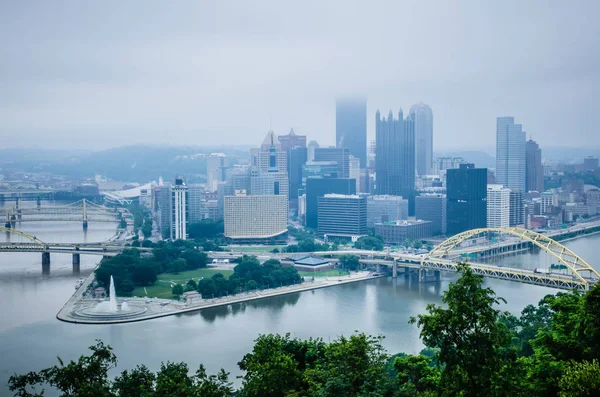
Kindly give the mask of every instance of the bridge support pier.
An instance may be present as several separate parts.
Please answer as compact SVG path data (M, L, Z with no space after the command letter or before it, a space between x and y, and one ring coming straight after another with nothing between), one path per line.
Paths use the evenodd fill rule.
M440 281L441 277L441 272L439 270L435 270L437 271L434 271L435 280L436 282Z
M72 264L75 265L79 266L80 264L80 254L76 253L72 255Z
M12 225L10 221L7 221L5 224L5 228L10 229L11 229Z
M407 278L410 276L410 272L409 274L410 268L408 267L404 267L404 277Z
M377 264L376 267L376 271L378 274L381 273L381 264Z
M88 227L88 221L86 220L84 220L82 224L84 230L86 230Z
M42 266L49 266L50 264L50 252L42 252Z
M396 261L394 259L392 270L392 276L393 278L397 278L397 271L398 265Z

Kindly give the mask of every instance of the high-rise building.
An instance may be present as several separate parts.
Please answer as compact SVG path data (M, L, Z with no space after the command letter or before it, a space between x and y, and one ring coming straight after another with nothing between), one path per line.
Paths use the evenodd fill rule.
M224 236L237 242L261 242L265 243L274 242L285 240L287 233L287 211L288 205L286 196L266 195L249 195L240 194L233 196L225 196Z
M410 112L410 117L414 120L415 128L415 151L416 173L421 176L431 174L433 158L433 116L431 108L428 105L421 103L412 106Z
M296 146L289 149L288 162L289 191L289 197L290 201L295 201L298 197L298 191L302 186L302 176L303 168L307 161L307 150L306 146Z
M305 187L306 184L306 180L311 177L328 178L338 178L338 167L337 162L333 161L309 161L303 166L302 175L302 182Z
M367 196L367 227L372 228L376 223L380 223L393 221L404 220L408 219L408 200L404 199L400 196L381 195Z
M314 140L313 140L309 142L307 146L308 153L307 154L307 161L314 161L315 151L315 149L320 147L318 143Z
M339 148L329 147L327 148L315 148L314 155L314 161L335 161L338 166L338 176L342 178L348 178L350 170L349 169L349 153L348 149L344 148Z
M367 164L367 103L365 98L356 98L354 99L338 99L336 102L336 147L341 148L347 148L350 154L359 159L361 168L365 168Z
M217 184L226 180L227 172L229 165L229 158L223 153L211 153L207 158L207 183L206 187L208 191L213 192L217 190Z
M584 159L583 166L583 170L586 171L594 171L598 169L599 167L599 160L597 157L589 156L585 158Z
M414 214L415 167L415 141L414 120L408 116L405 120L401 109L396 120L390 110L388 119L380 118L380 111L376 112L376 192L380 195L389 195L402 196L409 200L409 215Z
M511 190L498 184L487 185L487 227L508 227L510 224L510 194Z
M307 178L306 183L306 226L317 229L318 225L318 198L331 193L346 195L356 195L356 185L354 180L347 178Z
M367 204L366 196L352 195L326 194L318 199L318 233L329 237L347 237L356 238L367 234Z
M516 189L525 193L526 185L526 134L522 129L522 124L514 124L514 117L497 117L497 124L496 168L496 183L504 186L510 189Z
M448 235L454 235L472 229L487 227L487 169L483 168L475 168L473 164L466 164L461 164L458 169L447 169L447 226L446 231Z
M283 135L277 136L281 146L281 150L288 152L291 149L295 147L302 147L306 148L306 136L302 135L297 135L292 128L288 135Z
M181 178L176 178L174 184L170 188L171 199L170 202L171 217L170 224L170 240L176 240L181 239L185 240L187 237L187 226L188 222L187 218L188 212L188 188Z
M526 142L526 192L532 191L543 192L544 188L544 169L542 163L542 154L538 144L531 139Z
M349 177L350 179L354 179L356 182L356 191L357 193L362 192L360 188L361 184L361 176L360 159L354 157L354 156L350 155L349 158Z
M425 193L415 197L415 218L431 222L432 230L433 235L441 235L446 234L447 202L447 198L445 194Z
M432 170L431 169L432 174L441 176L445 174L446 169L454 169L458 168L460 164L465 163L465 160L461 157L437 157L433 163Z
M510 216L509 225L512 227L526 224L525 223L525 207L524 203L523 194L519 191L515 190L511 190L510 195Z
M203 198L203 189L201 185L188 185L188 213L187 220L189 224L196 223L202 220L203 218L202 202Z
M282 150L281 145L277 137L273 131L269 131L260 148L251 152L252 156L252 168L258 169L261 175L267 173L271 175L274 181L274 194L288 196L289 192L289 179L287 170L288 168L288 156L286 152Z

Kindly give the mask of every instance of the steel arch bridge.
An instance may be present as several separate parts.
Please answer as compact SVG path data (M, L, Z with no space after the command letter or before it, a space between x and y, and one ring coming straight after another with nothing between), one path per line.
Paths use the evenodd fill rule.
M533 273L522 269L504 268L473 264L471 266L475 272L487 276L537 284L543 284L558 288L574 288L586 290L592 285L600 280L600 274L584 260L568 248L547 236L533 231L514 227L502 227L498 228L483 228L470 230L456 235L446 240L425 256L420 263L423 268L435 270L456 270L457 263L448 259L452 251L463 242L477 236L492 232L508 234L529 242L550 254L570 271L571 277L548 274Z
M0 232L5 232L23 237L31 241L31 243L11 243L11 245L14 249L21 248L26 251L30 251L33 247L36 251L41 249L46 250L49 245L39 239L35 236L28 233L24 232L11 228L0 227Z

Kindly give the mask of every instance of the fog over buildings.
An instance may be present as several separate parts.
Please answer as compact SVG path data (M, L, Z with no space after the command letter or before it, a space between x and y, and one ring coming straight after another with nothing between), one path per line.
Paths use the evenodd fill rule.
M600 51L598 47L600 2L592 0L575 2L510 0L499 2L459 1L428 2L418 1L381 1L363 2L346 0L290 2L261 0L252 2L140 1L109 4L102 2L2 2L0 8L0 128L3 147L83 148L101 149L135 143L211 145L224 144L254 144L271 128L279 135L291 129L324 146L335 145L335 98L346 96L366 96L368 140L375 138L374 110L409 110L412 104L424 101L435 111L435 150L493 147L498 115L512 115L524 124L542 147L551 144L599 146L597 99L600 94Z

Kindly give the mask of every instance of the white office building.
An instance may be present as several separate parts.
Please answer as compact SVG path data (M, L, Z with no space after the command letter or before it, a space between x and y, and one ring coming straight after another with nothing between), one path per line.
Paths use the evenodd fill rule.
M175 180L175 184L170 187L170 208L171 212L170 217L170 236L171 240L183 239L184 241L187 237L187 231L188 199L188 188L180 177Z
M510 197L511 189L506 188L499 184L489 184L487 187L487 227L510 227Z
M356 191L357 193L361 192L360 187L361 176L360 159L351 155L349 157L349 178L351 179L355 179L356 183Z
M226 196L224 199L224 233L226 237L235 240L248 242L260 240L267 240L271 241L286 236L287 230L288 203L286 195L246 195L241 192L234 196Z
M526 134L522 129L522 124L514 124L514 117L497 117L497 136L496 159L496 183L500 184L507 188L524 192L526 191Z

